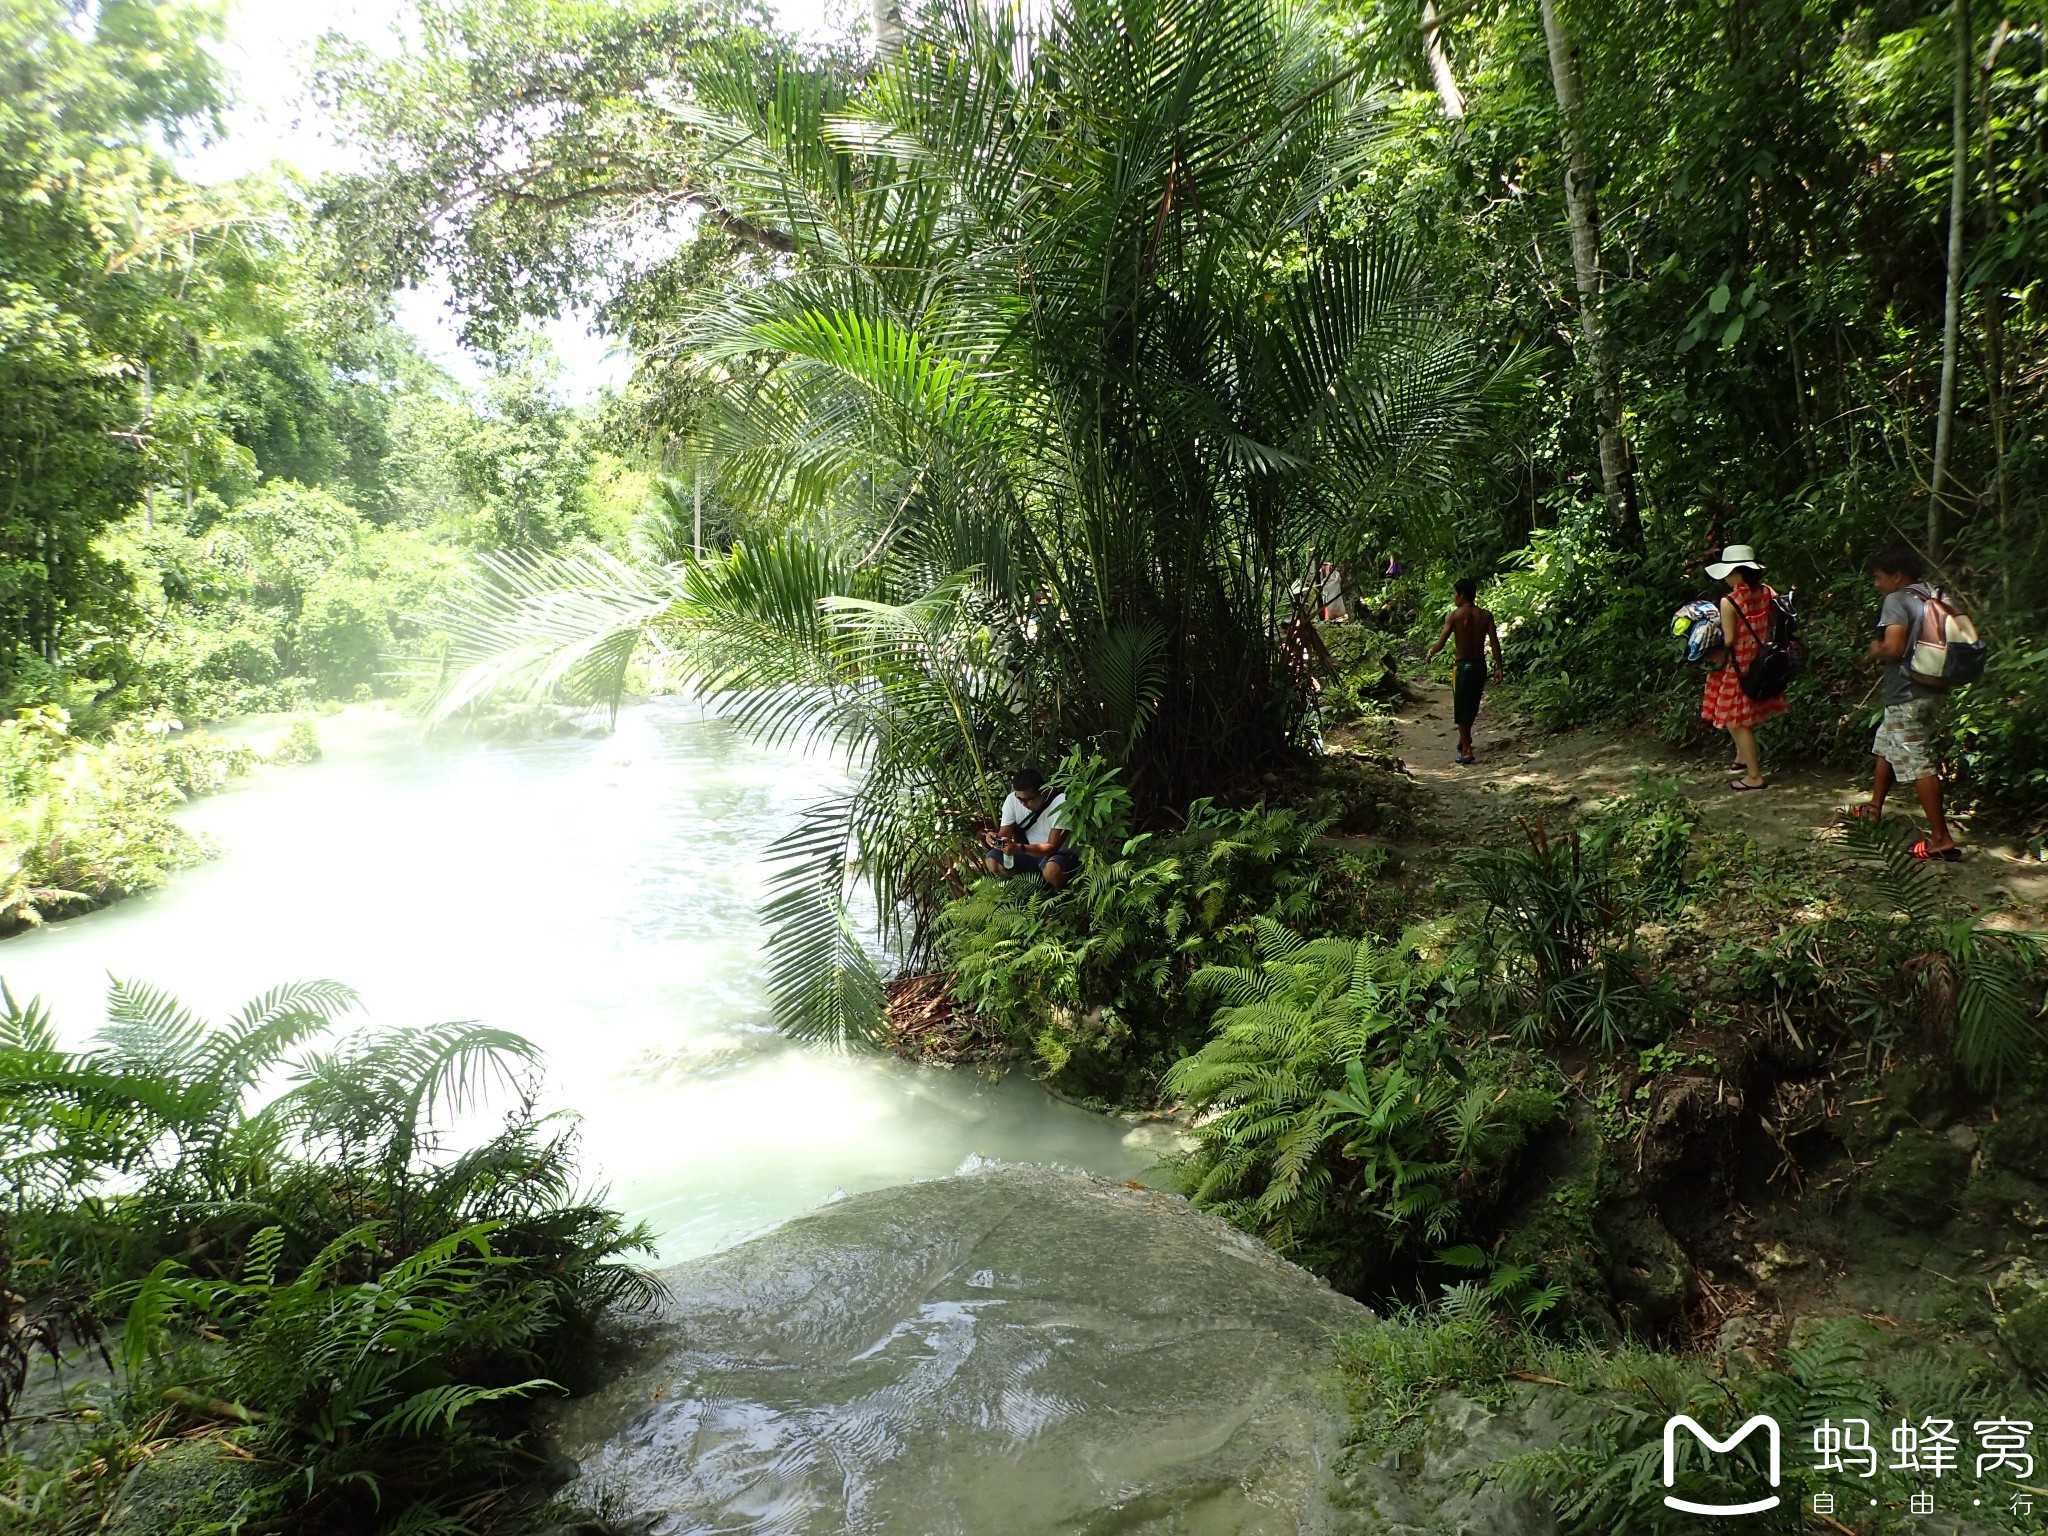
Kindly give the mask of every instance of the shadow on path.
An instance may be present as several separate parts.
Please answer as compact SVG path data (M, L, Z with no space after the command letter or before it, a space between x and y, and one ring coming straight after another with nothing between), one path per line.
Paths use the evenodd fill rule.
M1748 794L1730 789L1732 752L1725 740L1689 754L1674 753L1646 734L1629 735L1596 727L1549 733L1523 719L1506 696L1490 691L1475 731L1476 766L1458 765L1449 686L1434 677L1410 680L1411 699L1396 714L1397 754L1431 797L1434 820L1442 842L1471 843L1517 835L1516 819L1558 814L1631 790L1645 773L1671 777L1702 810L1708 826L1745 832L1764 850L1785 849L1839 857L1843 809L1867 798L1868 780L1833 769L1765 765L1771 788ZM2004 908L2027 926L2043 926L2048 913L2048 865L1994 839L1979 843L1969 816L1955 818L1957 839L1968 849L1964 862L1936 866L1954 895L1978 910ZM1888 815L1913 807L1908 823L1916 837L1925 830L1910 796L1895 792Z

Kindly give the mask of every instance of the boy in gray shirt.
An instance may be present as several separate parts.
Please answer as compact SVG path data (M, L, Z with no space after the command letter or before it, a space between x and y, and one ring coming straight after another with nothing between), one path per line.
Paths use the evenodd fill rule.
M1925 611L1925 598L1916 587L1925 573L1921 560L1910 548L1898 547L1883 551L1869 562L1868 571L1882 599L1878 634L1867 654L1884 663L1882 691L1883 718L1871 748L1876 761L1871 800L1853 814L1876 819L1894 782L1912 782L1929 824L1929 836L1913 844L1913 857L1953 863L1961 858L1945 818L1942 787L1933 740L1939 721L1941 696L1912 679L1909 657Z

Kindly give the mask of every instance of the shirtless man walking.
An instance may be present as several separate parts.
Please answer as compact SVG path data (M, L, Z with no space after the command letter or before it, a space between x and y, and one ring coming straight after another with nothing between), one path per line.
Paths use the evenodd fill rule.
M1456 605L1445 620L1442 631L1425 660L1433 660L1448 642L1455 640L1453 703L1459 740L1457 763L1470 766L1475 761L1472 732L1488 677L1485 651L1490 646L1493 658L1492 677L1496 683L1503 679L1502 652L1494 615L1476 604L1476 582L1469 577L1455 582Z

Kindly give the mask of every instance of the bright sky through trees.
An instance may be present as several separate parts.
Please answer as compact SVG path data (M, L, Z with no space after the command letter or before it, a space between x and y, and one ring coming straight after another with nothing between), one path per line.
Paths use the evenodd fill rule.
M305 67L318 37L333 30L363 41L392 46L407 0L316 0L300 5L271 0L240 0L229 11L228 36L218 50L236 80L236 97L222 141L195 147L181 158L191 174L203 180L227 180L280 161L309 176L355 167L361 149L339 143L305 96ZM571 397L585 398L628 377L631 362L608 336L591 332L587 316L572 315L542 326L561 361ZM439 364L469 384L483 376L474 356L461 346L446 311L446 290L440 284L396 295L396 316ZM828 30L827 0L779 0L773 7L786 27L799 35L816 36Z

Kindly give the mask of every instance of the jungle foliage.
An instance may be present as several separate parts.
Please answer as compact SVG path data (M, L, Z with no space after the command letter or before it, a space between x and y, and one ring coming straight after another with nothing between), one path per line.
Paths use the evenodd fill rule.
M524 1088L497 1131L467 1148L449 1144L442 1128L496 1085L514 1086L535 1055L521 1038L474 1025L330 1033L354 999L331 981L281 986L216 1024L144 985L114 983L105 1031L82 1052L63 1049L50 1018L35 1002L0 1001L0 1296L0 1429L15 1449L27 1427L7 1422L36 1403L33 1454L0 1455L0 1513L47 1532L100 1529L117 1499L132 1508L183 1488L186 1527L280 1524L302 1531L456 1531L488 1525L534 1468L525 1440L527 1404L577 1382L605 1308L652 1299L656 1283L622 1258L647 1246L647 1236L577 1189L573 1131L537 1115Z
M1816 1492L1841 1498L1845 1478L1816 1470L1810 1448L1816 1428L1858 1418L1877 1426L1929 1417L1928 1404L1966 1434L1974 1421L2011 1418L2036 1422L2044 1406L2039 1386L1954 1350L1898 1348L1862 1319L1835 1319L1767 1362L1741 1352L1718 1360L1684 1359L1632 1345L1607 1347L1543 1338L1455 1297L1436 1307L1402 1309L1341 1342L1340 1355L1352 1400L1358 1444L1371 1456L1420 1450L1438 1394L1455 1391L1502 1415L1522 1444L1493 1453L1474 1473L1475 1485L1537 1496L1572 1536L1660 1536L1698 1529L1699 1519L1664 1506L1662 1423L1679 1412L1726 1430L1761 1411L1783 1426L1782 1503L1776 1511L1744 1517L1746 1528L1787 1533L1807 1530ZM1671 1492L1708 1504L1745 1502L1768 1480L1761 1437L1753 1437L1722 1455L1682 1457ZM1886 1508L1901 1508L1923 1481L1883 1449L1868 1479L1851 1472L1859 1503L1874 1495ZM2012 1487L1964 1456L1943 1480L1947 1493L2009 1510Z
M1558 1123L1563 1104L1563 1081L1542 1057L1461 1035L1453 1023L1479 987L1469 953L1418 957L1419 936L1390 944L1371 938L1306 940L1265 919L1254 964L1207 967L1194 978L1190 991L1215 1005L1212 1038L1168 1073L1164 1088L1194 1112L1195 1150L1180 1171L1192 1197L1348 1285L1388 1284L1390 1263L1458 1247L1501 1193L1507 1176L1534 1136Z
M1383 521L1362 556L1397 549L1412 570L1503 571L1494 599L1538 716L1558 725L1644 713L1678 739L1697 739L1697 683L1672 664L1657 619L1709 586L1697 569L1710 550L1741 541L1757 546L1777 587L1798 589L1816 659L1778 743L1785 752L1859 749L1873 707L1859 658L1874 617L1861 561L1878 546L1914 541L1999 639L1996 675L1957 700L1950 760L1979 792L2031 815L2043 808L2040 746L2048 739L2048 675L2037 643L2048 583L2042 419L2048 335L2041 243L2048 223L2048 32L2038 6L2021 0L1902 4L1745 0L1736 5L1558 6L1583 87L1576 117L1600 210L1593 312L1613 355L1642 535L1634 545L1599 498L1594 403L1568 235L1561 114L1536 7L1495 3L1442 8L1433 27L1412 6L1358 4L1360 56L1409 88L1396 112L1407 132L1387 138L1348 196L1353 219L1415 228L1437 289L1469 325L1536 348L1554 385L1508 406L1509 443L1436 524ZM1951 412L1941 406L1952 210L1961 258ZM1944 416L1952 420L1941 470L1933 462Z
M209 793L253 768L257 755L247 747L219 741L181 739L166 719L120 721L97 740L80 738L66 710L47 704L0 723L0 935L157 886L174 870L204 857L206 842L170 816L172 807L195 795Z
M1003 15L947 4L911 19L911 43L853 74L831 59L774 58L775 91L760 91L761 59L734 47L701 49L689 100L664 106L720 180L690 193L787 259L714 286L684 312L677 339L687 367L721 383L686 444L730 501L783 507L787 534L734 553L724 569L621 567L584 557L496 563L448 618L464 674L443 698L454 709L495 688L617 690L637 639L656 638L700 686L755 693L740 710L772 734L829 738L861 763L857 786L793 837L773 916L789 971L777 999L784 1020L808 1033L866 1033L877 989L845 932L843 881L855 866L875 885L886 921L930 913L946 864L996 806L999 769L1085 745L1122 769L1142 821L1297 758L1307 736L1306 700L1278 638L1329 528L1365 499L1393 504L1437 488L1507 382L1501 359L1436 310L1416 254L1394 236L1328 240L1324 208L1379 131L1377 99L1318 14L1207 2L1176 16L1107 3Z
M439 649L418 619L462 550L623 538L649 477L607 448L590 414L563 403L555 362L525 334L505 337L478 389L458 388L390 318L390 294L332 281L333 233L317 221L308 187L279 174L209 184L191 178L178 156L218 135L232 88L211 51L224 23L214 7L161 0L10 0L0 11L6 106L0 109L0 386L11 403L0 428L0 709L57 702L90 733L112 717L160 710L200 717L402 691Z
M1188 987L1205 966L1250 960L1260 922L1310 922L1342 877L1341 857L1316 846L1322 828L1287 809L1225 810L1206 800L1190 805L1179 828L1163 833L1134 831L1119 771L1076 752L1056 775L1080 866L1064 891L1053 893L1038 878L982 878L938 914L936 948L951 976L955 1003L1037 1058L1041 1070L1068 1090L1141 1105L1157 1097L1164 1070L1201 1038Z
M1458 853L1428 899L1410 887L1403 933L1360 926L1354 895L1321 894L1304 925L1255 916L1249 959L1213 959L1182 986L1162 1027L1169 1038L1197 1038L1153 1090L1187 1114L1194 1147L1176 1171L1191 1196L1357 1293L1378 1300L1457 1292L1492 1312L1596 1336L1683 1337L1690 1269L1654 1211L1707 1198L1683 1170L1702 1157L1725 1179L1741 1178L1730 1117L1757 1103L1780 1180L1843 1155L1879 1166L1874 1182L1919 1179L1920 1115L1941 1126L1992 1104L2010 1116L2040 1090L2048 959L2034 935L1957 911L1891 829L1850 821L1843 832L1858 869L1808 863L1774 873L1739 836L1698 833L1698 810L1668 783L1653 779L1578 818ZM1968 1160L1912 1185L1932 1207L1901 1206L1912 1219L1938 1223L1964 1203L1989 1212L2021 1198L1988 1177L1963 1189ZM1012 907L1044 915L1004 936L1013 954L1082 910L1071 889ZM992 884L953 908L982 923ZM1053 1017L1058 1007L1021 990L1004 996ZM1901 1173L1885 1172L1897 1132Z

